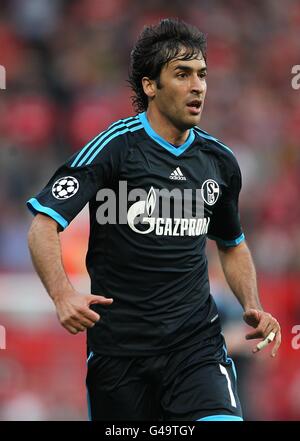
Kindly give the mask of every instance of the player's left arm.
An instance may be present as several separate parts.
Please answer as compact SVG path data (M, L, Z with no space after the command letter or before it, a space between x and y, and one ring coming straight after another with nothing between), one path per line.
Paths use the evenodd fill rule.
M246 323L255 329L246 335L246 340L262 338L265 339L259 343L253 350L254 353L262 349L274 340L274 345L271 352L272 357L275 357L281 343L281 332L279 322L269 313L264 311L260 302L257 286L256 272L250 251L245 241L243 241L236 246L228 247L224 247L218 244L218 250L223 270L227 281L232 291L239 301L244 310L243 318Z

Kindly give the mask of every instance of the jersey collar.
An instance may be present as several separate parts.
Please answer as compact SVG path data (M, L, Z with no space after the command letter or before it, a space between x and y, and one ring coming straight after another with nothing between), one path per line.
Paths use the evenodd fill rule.
M138 116L146 132L150 137L164 148L177 157L184 153L187 148L192 144L195 138L195 135L193 129L190 129L188 138L187 139L184 144L181 145L177 147L175 147L155 132L151 126L149 122L145 111L142 113L138 114Z

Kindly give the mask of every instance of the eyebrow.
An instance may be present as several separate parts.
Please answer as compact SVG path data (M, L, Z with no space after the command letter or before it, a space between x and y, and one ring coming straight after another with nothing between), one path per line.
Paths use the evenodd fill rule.
M182 70L188 72L195 70L189 66L181 64L180 64L178 65L174 68L174 71L178 70ZM199 71L202 72L207 71L207 66L200 68Z

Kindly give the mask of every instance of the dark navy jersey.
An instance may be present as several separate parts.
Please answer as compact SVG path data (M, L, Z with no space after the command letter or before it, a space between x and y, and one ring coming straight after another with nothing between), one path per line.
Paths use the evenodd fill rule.
M89 202L90 222L90 236L86 262L91 281L91 292L113 298L115 302L111 306L91 305L101 316L101 320L92 328L88 330L88 346L94 352L116 355L148 355L167 352L178 348L200 343L220 331L220 327L215 304L210 294L205 248L207 236L223 247L235 246L244 239L239 219L238 200L241 184L240 169L232 151L218 140L197 127L192 128L185 143L180 146L174 146L159 136L148 123L146 113L118 121L96 137L58 169L45 187L38 195L26 202L33 213L43 213L55 219L61 229L65 229L85 205Z

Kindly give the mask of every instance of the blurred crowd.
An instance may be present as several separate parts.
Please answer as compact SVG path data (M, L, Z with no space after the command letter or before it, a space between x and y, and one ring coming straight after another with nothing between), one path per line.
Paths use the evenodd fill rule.
M284 311L287 325L291 317L286 311L295 311L294 323L300 320L300 303L295 300L300 288L281 279L275 287L268 279L296 277L300 269L300 91L292 88L292 66L300 64L300 2L296 0L191 0L187 2L175 0L0 0L0 64L6 68L6 89L0 91L0 203L2 208L0 218L0 275L32 272L26 237L31 216L26 210L25 201L38 192L46 183L57 167L113 121L135 114L131 104L132 93L127 82L130 51L143 26L167 17L179 17L199 27L208 37L208 90L201 128L223 141L235 152L242 171L243 185L240 202L242 224L260 276L265 277L263 292L271 294L277 292L277 303L269 297L271 311ZM241 310L227 298L228 289L222 279L212 246L208 244L212 288L231 337L232 352L237 352L244 366L248 365L250 349L236 339L238 334L243 339L244 331L231 327L238 316L240 326ZM62 237L65 245L64 256L67 270L72 273L84 272L87 229L87 216L81 216ZM27 409L29 417L35 414L35 402L28 388L12 396L8 385L0 394L0 402L12 397L0 415L4 419L12 419ZM300 401L292 409L287 406L274 414L260 412L271 419L284 415L287 419L300 416ZM50 414L38 407L36 419L57 418L59 411ZM20 342L29 351L40 348L34 339ZM66 415L76 419L83 416L82 403L79 414L77 405ZM26 361L25 350L19 358L30 373L35 361ZM5 376L10 370L2 363L0 378L10 384ZM247 414L256 419L255 406L252 402ZM278 371L278 375L274 380L278 390L283 387ZM264 400L273 398L271 386ZM41 375L38 390L44 390ZM299 375L294 380L299 391ZM55 390L59 394L63 380ZM51 343L56 347L60 337Z

